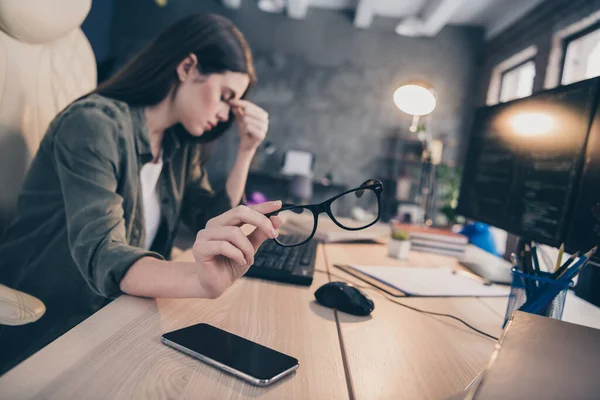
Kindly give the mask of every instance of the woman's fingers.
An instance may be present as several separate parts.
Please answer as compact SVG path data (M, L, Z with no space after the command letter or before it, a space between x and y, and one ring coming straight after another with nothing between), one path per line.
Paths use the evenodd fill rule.
M198 248L194 252L194 254L203 257L208 260L217 256L223 256L232 260L242 266L248 266L250 265L240 250L227 241L211 241L207 242L198 242L194 247Z
M244 123L246 124L247 130L248 130L253 133L259 133L263 136L265 136L267 131L268 131L268 123L261 121L254 120L250 120Z
M252 206L250 208L264 215L265 214L275 211L281 208L283 203L279 200L275 201L272 201L260 203Z
M239 226L243 224L248 224L254 226L270 238L274 238L278 236L277 230L270 221L264 214L278 210L282 205L281 201L272 201L249 207L245 206L238 206L208 221L206 225L206 229L221 226Z
M251 233L248 237L249 242L250 242L256 251L264 241L269 238L265 233L257 229ZM278 216L273 216L269 218L276 230L282 224L283 220Z
M239 111L235 113L239 123L247 129L261 133L265 133L268 131L269 123L268 118L261 115L249 114L244 114Z
M268 116L264 116L263 114L254 114L243 111L242 112L244 113L240 115L242 121L246 121L251 122L249 121L260 122L266 124L270 123L269 122Z
M199 231L196 238L196 242L202 242L223 241L228 242L243 253L244 259L251 265L254 260L254 254L255 250L252 244L248 238L239 227L231 226L223 226Z
M232 105L232 109L236 119L240 119L244 117L245 113L243 109L240 107L236 107Z
M208 258L217 255L223 255L244 266L248 266L253 263L255 250L268 238L274 238L278 236L277 228L281 225L282 221L280 217L274 216L269 219L264 215L280 209L282 205L281 201L264 202L250 207L244 206L239 206L220 215L208 221L206 228L198 232L195 245L196 252ZM242 224L249 224L257 228L247 237L238 226ZM220 243L216 248L215 243Z
M230 105L240 111L242 115L253 115L261 118L262 119L268 119L268 112L263 109L250 101L240 99L238 100L231 100Z

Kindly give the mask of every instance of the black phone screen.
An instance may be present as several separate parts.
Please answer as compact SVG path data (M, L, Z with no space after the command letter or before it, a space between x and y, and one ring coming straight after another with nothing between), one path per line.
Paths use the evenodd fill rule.
M297 365L299 361L294 358L266 347L210 325L202 323L164 334L163 338L220 363L258 379L265 380L270 379Z

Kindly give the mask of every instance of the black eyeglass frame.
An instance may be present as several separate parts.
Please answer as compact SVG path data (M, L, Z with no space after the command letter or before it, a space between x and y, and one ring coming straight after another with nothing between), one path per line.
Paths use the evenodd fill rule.
M279 246L286 247L295 247L305 244L311 240L316 232L318 225L318 215L325 212L337 226L345 230L356 231L368 228L378 222L381 216L381 194L383 191L383 185L378 179L369 179L358 187L339 194L319 204L299 205L287 204L283 204L281 209L264 215L268 217L279 215L278 214L283 211L297 209L306 209L312 212L314 220L313 230L307 239L297 244L284 244L278 241L277 238L273 239ZM331 210L331 204L336 200L345 195L362 190L370 190L374 191L377 197L378 209L377 217L370 223L364 226L351 228L343 225L335 218Z

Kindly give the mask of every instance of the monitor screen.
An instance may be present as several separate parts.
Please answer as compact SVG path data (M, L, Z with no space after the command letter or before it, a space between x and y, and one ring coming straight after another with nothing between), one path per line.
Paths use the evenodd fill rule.
M583 251L587 251L593 247L600 244L600 111L598 106L590 131L588 142L585 154L585 160L580 180L578 186L567 233L565 240L565 247L568 252ZM600 252L596 252L595 260L600 261Z
M595 109L599 80L593 79L547 91L519 100L479 109L476 114L465 163L458 208L458 212L468 218L484 222L525 238L557 247L564 239L569 223L570 213L581 174L591 118Z

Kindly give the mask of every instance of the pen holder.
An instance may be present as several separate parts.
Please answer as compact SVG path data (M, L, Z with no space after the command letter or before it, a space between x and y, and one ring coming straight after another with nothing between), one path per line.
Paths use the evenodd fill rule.
M513 275L510 294L504 321L503 327L514 312L517 310L561 320L562 316L566 297L568 289L572 285L573 281L557 280L551 278L552 274L543 272L539 275L528 275L514 268L512 270Z

